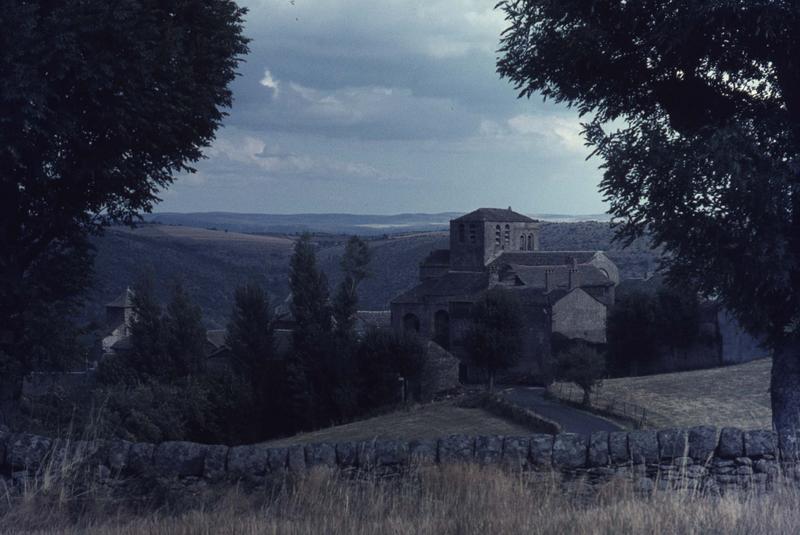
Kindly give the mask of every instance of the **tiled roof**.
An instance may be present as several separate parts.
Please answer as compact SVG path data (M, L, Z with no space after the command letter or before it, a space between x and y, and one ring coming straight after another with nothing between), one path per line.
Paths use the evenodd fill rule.
M430 252L426 258L422 261L422 265L449 265L450 261L450 249L438 249Z
M553 287L569 287L569 275L570 267L562 265L556 266L530 266L510 265L511 273L515 274L526 286L537 288L546 288L546 272L550 272L554 278ZM614 284L602 271L594 266L581 263L578 267L578 286L610 286Z
M571 265L573 257L578 264L587 264L592 260L597 251L531 251L527 252L521 251L519 252L505 252L499 255L490 265L494 265L509 264L527 266L548 266Z
M126 288L126 290L115 299L107 304L106 307L123 308L133 308L133 299L134 293L131 288Z
M426 280L417 286L395 298L392 302L419 302L428 297L469 297L488 288L488 274L481 272L450 272L438 278Z
M206 338L208 342L216 348L223 347L226 343L227 330L223 329L218 330L208 330L206 333Z
M479 221L502 222L536 222L536 220L522 214L517 213L510 209L490 208L480 208L453 220L456 221Z
M391 325L391 312L387 310L372 311L360 310L356 312L356 319L364 326L387 327Z

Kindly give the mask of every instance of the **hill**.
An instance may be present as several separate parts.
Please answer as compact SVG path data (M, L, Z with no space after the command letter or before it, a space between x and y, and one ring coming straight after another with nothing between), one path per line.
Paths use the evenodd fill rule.
M156 282L159 295L165 300L174 281L181 281L202 309L208 328L224 328L231 309L234 289L240 284L253 280L262 283L274 300L282 300L288 293L288 262L296 236L283 234L252 234L203 228L157 224L144 224L135 229L113 227L94 241L96 255L94 283L87 296L87 304L80 321L103 321L103 304L112 300L144 273L151 273ZM371 266L372 276L360 287L360 307L364 309L385 309L392 298L416 284L419 263L431 250L448 247L448 234L440 231L366 236L375 255ZM641 240L624 250L613 241L613 232L608 223L594 222L542 223L541 246L546 250L604 250L619 265L623 277L640 277L656 268L657 255ZM334 288L340 279L339 260L348 236L334 233L321 233L313 236L319 247L319 261Z

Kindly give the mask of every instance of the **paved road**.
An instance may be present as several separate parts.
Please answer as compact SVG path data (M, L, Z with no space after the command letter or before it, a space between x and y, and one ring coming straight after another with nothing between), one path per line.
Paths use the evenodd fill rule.
M592 414L560 403L556 401L544 398L544 388L538 387L511 387L503 389L500 393L508 400L522 407L529 409L538 414L559 424L564 432L586 434L596 431L618 431L623 429L610 421Z

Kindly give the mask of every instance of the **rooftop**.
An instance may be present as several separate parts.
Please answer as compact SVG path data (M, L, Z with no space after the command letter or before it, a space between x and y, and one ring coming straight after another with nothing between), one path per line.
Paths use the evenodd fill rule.
M536 220L522 214L515 212L510 207L506 209L496 208L480 208L453 220L454 221L478 221L501 222L536 222Z

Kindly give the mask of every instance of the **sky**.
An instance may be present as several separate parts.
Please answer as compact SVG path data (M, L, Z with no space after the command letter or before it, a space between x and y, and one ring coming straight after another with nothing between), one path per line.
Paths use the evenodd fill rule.
M329 212L367 214L468 211L481 206L509 207L524 213L597 214L607 210L597 189L601 174L597 157L586 160L589 153L580 135L580 119L575 111L537 97L521 100L509 82L498 77L495 66L500 33L506 26L502 13L493 9L497 0L241 0L248 9L245 34L252 39L251 48L232 87L235 101L213 145L208 148L196 174L181 176L162 196L156 211L223 211L261 213L296 213Z

